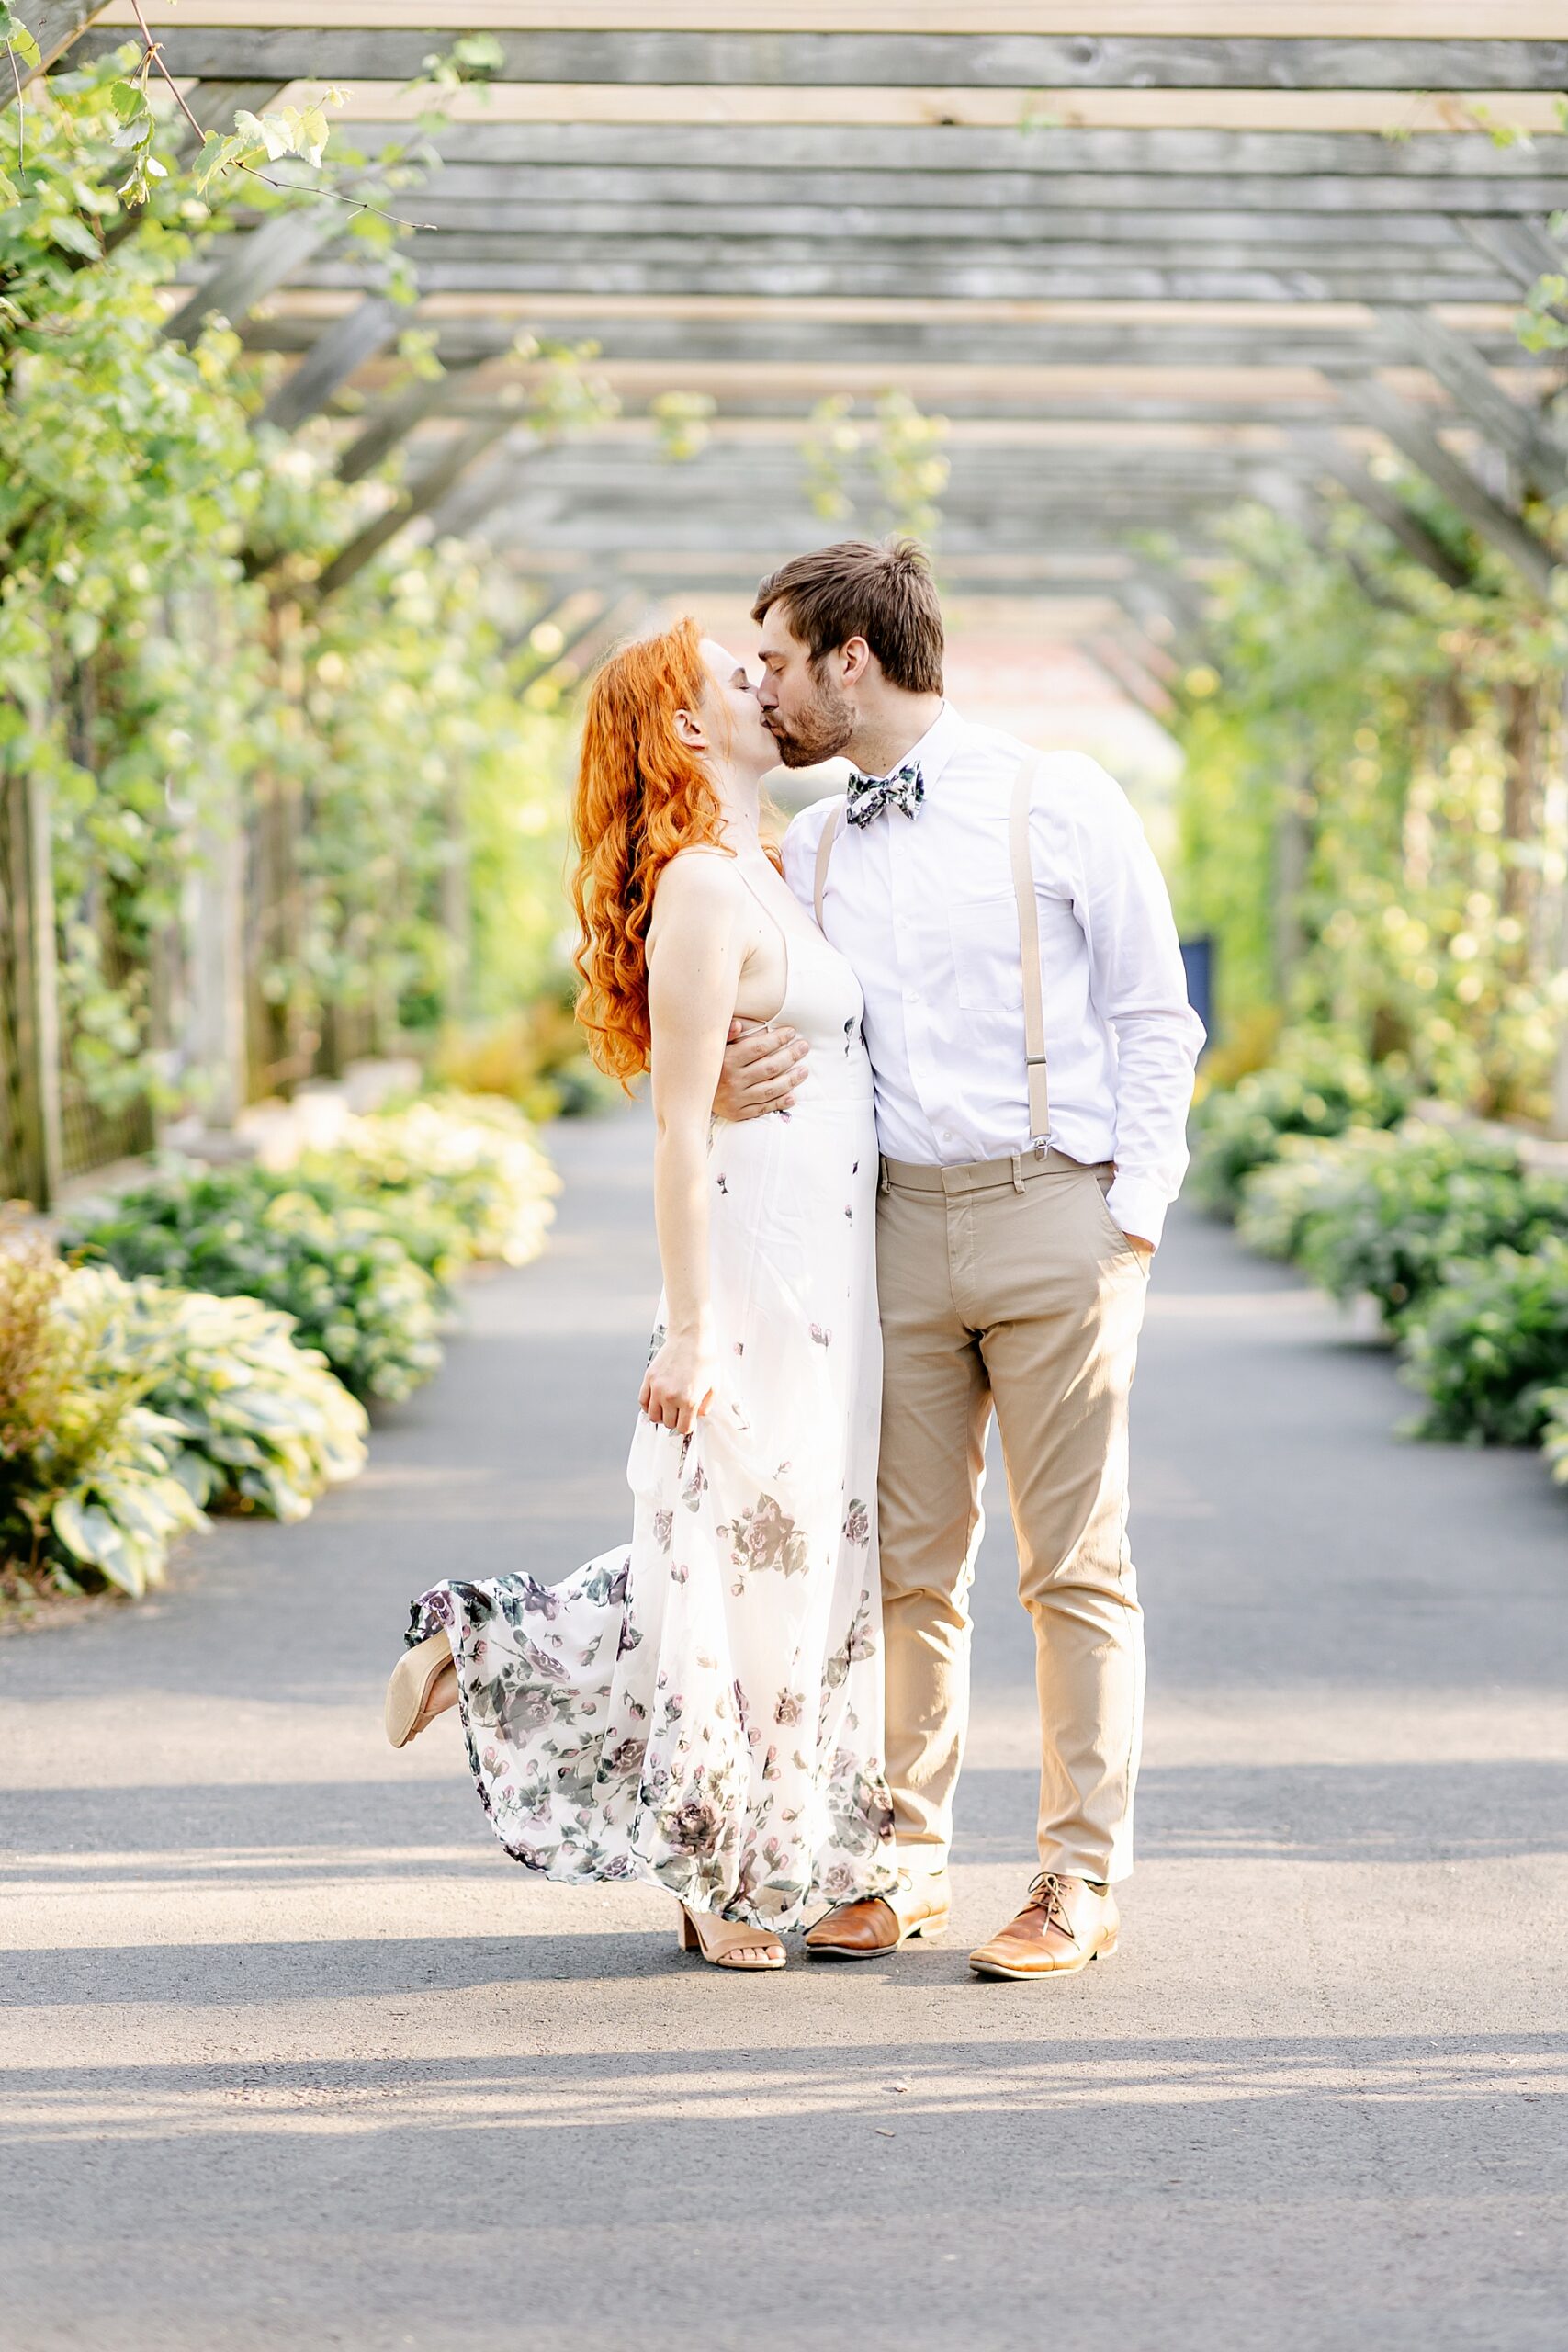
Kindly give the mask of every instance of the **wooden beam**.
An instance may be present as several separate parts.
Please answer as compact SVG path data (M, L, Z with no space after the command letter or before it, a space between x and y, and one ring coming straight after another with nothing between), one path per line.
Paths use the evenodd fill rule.
M1556 92L1568 85L1568 41L1559 39L1194 38L1188 35L1094 36L923 31L906 24L897 36L794 28L784 41L770 31L739 29L731 23L694 32L625 23L611 30L551 27L496 32L503 55L499 78L507 82L801 85L886 85L1040 90L1065 89L1496 91ZM434 36L425 30L335 28L312 19L320 12L300 7L296 28L278 29L195 24L184 10L159 31L180 74L240 74L287 59L290 74L343 82L362 78L401 82L418 76ZM124 37L119 28L98 37L107 45Z
M467 170L515 167L658 168L730 171L755 168L761 141L770 168L823 174L851 168L865 174L991 173L1020 176L1044 188L1062 179L1134 178L1363 180L1373 183L1484 180L1497 189L1499 205L1513 209L1507 190L1561 172L1565 135L1554 133L1501 147L1483 130L1415 133L1400 141L1360 132L1296 132L1179 128L1161 130L1054 127L1040 130L939 123L910 128L867 125L850 141L837 125L509 123L486 118L448 124L437 136L447 164ZM357 122L355 138L370 148L378 126ZM408 124L392 120L384 126L388 138L406 141ZM1020 91L1021 115L1029 93Z
M707 84L491 81L442 93L442 113L448 123L744 124L759 128L798 123L856 130L874 126L920 130L938 125L1016 130L1029 123L1077 129L1262 130L1276 132L1465 135L1483 119L1502 135L1554 135L1562 130L1557 101L1544 92L1404 93L1393 100L1383 92L1254 88L1205 92L1146 87L1077 90L1039 85L1021 100L1019 87L897 85ZM334 84L343 96L335 116L351 140L360 124L413 124L429 107L429 92L416 84L400 90L385 81L352 80ZM321 83L303 78L288 85L290 104L310 104L318 96Z
M344 231L346 216L343 206L302 200L296 206L272 216L262 226L222 241L222 257L165 324L164 334L175 340L191 343L213 314L235 322Z
M1418 470L1426 474L1475 532L1517 570L1539 595L1550 595L1555 560L1550 550L1523 520L1492 495L1468 469L1448 451L1422 418L1384 387L1369 379L1348 379L1341 388L1347 409L1375 425Z
M276 389L262 413L262 421L290 432L325 407L341 386L369 358L391 342L411 312L383 295L372 294L326 329L287 379Z
M477 535L497 543L548 548L573 561L630 558L657 551L712 558L734 552L745 518L708 518L678 513L629 514L619 504L585 510L574 501L541 497L519 502L487 518ZM1168 528L1182 533L1235 503L1233 496L1154 505L1146 499L1096 498L1091 505L1055 505L1049 514L1010 514L995 511L968 516L942 513L938 558L943 566L959 557L1036 556L1043 549L1106 549L1122 547L1131 534ZM820 546L834 534L820 517L798 503L768 511L764 543L778 555ZM751 517L744 537L754 540L759 535L756 519Z
M1312 244L1348 232L1388 244L1458 245L1449 216L1529 217L1568 205L1568 141L1554 141L1557 168L1506 185L1479 175L1461 179L1358 179L1084 173L1054 179L997 170L862 170L849 158L818 172L773 166L761 141L747 166L500 164L475 165L449 159L421 199L422 209L442 231L495 235L576 228L650 235L671 232L671 214L683 212L695 232L727 226L739 235L795 233L805 222L829 235L835 215L903 240L939 233L1026 239ZM1474 252L1460 244L1467 267L1475 267Z
M1542 496L1560 497L1568 488L1568 460L1543 417L1523 405L1500 386L1475 346L1426 308L1394 305L1384 314L1392 330L1404 341L1411 356L1444 386L1457 406Z
M1380 481L1348 448L1337 432L1303 430L1294 435L1299 447L1336 480L1350 498L1379 523L1416 560L1450 588L1467 584L1468 575L1388 484Z
M1252 38L1366 38L1364 0L1181 0L1179 12L1170 0L1100 0L1095 11L1102 32L1122 36L1168 32L1172 14L1179 13L1183 34L1204 40L1235 36L1238 17ZM468 0L466 8L446 7L435 18L500 31L553 30L569 6L570 22L585 30L618 30L628 23L694 33L724 32L735 22L732 0ZM761 29L783 34L836 30L887 36L950 33L955 11L952 0L754 0L749 21ZM1023 17L1033 33L1079 35L1084 13L1082 0L969 0L963 13L966 31L1010 37ZM1473 0L1380 0L1377 30L1387 39L1473 38ZM298 0L146 0L153 27L174 20L220 26L293 24L301 15ZM1562 32L1558 0L1490 0L1487 33L1497 40L1546 40ZM393 12L409 21L431 12L413 0L313 0L309 20L321 28L382 28ZM108 20L133 21L137 0L112 0Z
M438 504L470 464L477 461L514 420L492 418L473 425L411 486L401 500L352 539L323 571L316 586L317 596L327 597L347 583L384 547L401 533L409 524Z
M782 387L816 396L838 383L836 375L813 384L803 371L850 368L854 389L879 388L913 367L952 388L971 387L998 369L1048 374L1076 368L1103 372L1121 391L1129 391L1151 371L1292 371L1299 390L1308 390L1315 371L1351 360L1370 368L1400 367L1407 356L1371 311L1354 310L1343 328L1319 327L1292 314L1317 306L1226 306L1216 322L1183 305L1153 305L1154 316L1126 321L1115 306L947 305L929 300L908 318L898 304L835 302L830 318L814 316L815 305L774 305L757 315L691 314L682 297L633 308L584 301L579 310L561 311L547 298L491 296L493 314L468 315L466 298L438 297L421 305L420 322L435 332L444 362L504 354L523 323L568 340L594 342L610 368L663 365L667 382L683 382L686 371L761 370ZM352 288L324 318L311 306L339 299L292 288L243 331L248 348L299 353L355 304ZM1524 354L1513 334L1511 300L1504 328L1468 331L1488 361L1547 381L1554 376L1553 356ZM453 317L443 304L464 300L465 314Z
M1190 261L1184 247L1161 257L1093 244L1050 249L1023 245L1005 259L985 245L974 255L956 252L946 240L904 245L893 253L860 239L805 247L797 237L750 239L732 244L720 235L513 237L488 242L447 235L414 237L406 247L426 292L448 289L488 296L682 296L704 290L750 297L787 290L831 298L1016 300L1128 300L1175 303L1331 301L1377 304L1404 298L1416 272L1437 300L1483 303L1498 299L1497 274L1479 259L1468 267L1461 253L1412 248L1367 266L1353 243L1296 255L1287 267L1272 267L1252 248L1223 249ZM358 283L356 262L328 255L294 272L299 285L314 288L351 287Z

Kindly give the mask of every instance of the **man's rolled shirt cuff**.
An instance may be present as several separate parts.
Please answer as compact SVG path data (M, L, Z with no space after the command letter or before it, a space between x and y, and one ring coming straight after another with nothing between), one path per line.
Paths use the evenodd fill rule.
M1106 1194L1110 1214L1124 1234L1134 1235L1158 1247L1161 1238L1168 1204L1163 1191L1152 1181L1128 1173L1118 1173Z

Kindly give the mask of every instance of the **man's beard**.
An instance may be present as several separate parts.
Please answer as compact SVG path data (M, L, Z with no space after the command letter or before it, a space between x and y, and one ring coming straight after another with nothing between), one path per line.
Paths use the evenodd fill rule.
M776 712L769 715L767 722L778 747L782 764L792 769L817 765L843 752L854 731L852 709L840 689L829 682L818 681L815 699L793 729L785 730L779 724Z

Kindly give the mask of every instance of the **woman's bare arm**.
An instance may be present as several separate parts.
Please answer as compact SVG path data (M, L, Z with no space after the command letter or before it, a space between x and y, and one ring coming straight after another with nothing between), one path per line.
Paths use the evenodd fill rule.
M650 1419L686 1433L711 1400L717 1370L712 1320L706 1165L710 1118L748 944L743 893L726 859L687 854L671 861L660 876L650 938L649 978L652 1096L658 1129L655 1151L655 1215L669 1319L666 1336L645 1377L639 1405Z

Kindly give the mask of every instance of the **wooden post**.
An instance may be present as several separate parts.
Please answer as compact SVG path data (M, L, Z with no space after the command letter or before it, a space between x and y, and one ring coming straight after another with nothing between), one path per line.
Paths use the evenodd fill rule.
M1550 966L1560 974L1568 970L1568 692L1566 688L1557 704L1556 752L1548 796L1547 817L1543 830L1553 858L1555 922L1547 931L1546 944ZM1554 1138L1568 1138L1568 1006L1562 1006L1558 1014L1558 1039L1551 1085L1548 1130Z
M1305 954L1306 942L1302 906L1310 870L1313 843L1308 798L1310 770L1304 752L1294 761L1280 789L1275 823L1274 857L1274 956L1277 986L1280 1001L1288 1009L1292 983Z
M204 1127L230 1131L246 1098L245 999L243 968L243 839L237 804L221 811L215 808L198 827L191 865L185 878L184 905L186 986L184 1051L186 1081Z
M464 787L461 776L449 772L443 793L444 844L445 856L439 877L440 924L446 942L446 969L442 1012L446 1022L462 1022L469 1012L473 954L471 891L471 862Z
M46 781L35 774L12 774L6 782L12 856L14 951L17 1004L16 1019L22 1135L21 1174L26 1194L39 1208L48 1207L58 1195L63 1163L60 1076L60 1046L50 794Z

